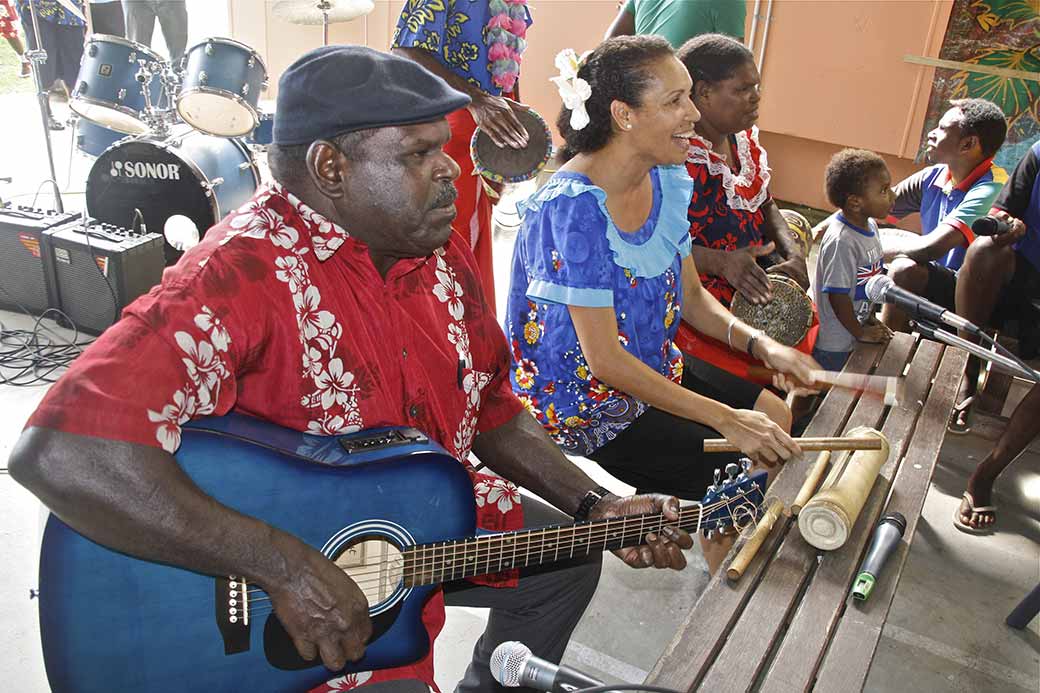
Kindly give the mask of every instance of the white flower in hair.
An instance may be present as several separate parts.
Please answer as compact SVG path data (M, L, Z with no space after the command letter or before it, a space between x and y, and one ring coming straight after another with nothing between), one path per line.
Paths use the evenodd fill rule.
M571 129L580 130L589 125L590 119L584 104L591 95L591 87L587 81L577 76L581 63L588 54L583 54L580 59L573 49L565 49L557 54L554 62L561 75L550 78L556 85L564 105L571 112L570 123Z

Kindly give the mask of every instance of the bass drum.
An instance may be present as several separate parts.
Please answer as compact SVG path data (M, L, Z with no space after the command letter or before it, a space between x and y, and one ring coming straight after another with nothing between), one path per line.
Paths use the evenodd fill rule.
M209 136L186 127L163 139L146 136L128 138L110 147L99 156L91 169L86 186L87 213L101 221L131 228L143 221L149 231L163 234L165 222L173 215L185 215L196 225L200 236L229 213L249 200L260 183L258 170L249 150L238 140ZM174 264L182 253L166 243L166 265Z

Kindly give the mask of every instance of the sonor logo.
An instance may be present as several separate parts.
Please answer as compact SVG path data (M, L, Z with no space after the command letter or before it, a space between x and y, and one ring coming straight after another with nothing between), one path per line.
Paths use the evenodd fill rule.
M138 178L149 178L159 180L180 180L180 164L125 161L113 161L110 171L111 177Z

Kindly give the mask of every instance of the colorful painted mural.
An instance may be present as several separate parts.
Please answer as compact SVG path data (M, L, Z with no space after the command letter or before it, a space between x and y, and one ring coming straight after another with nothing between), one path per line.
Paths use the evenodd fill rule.
M1032 73L1040 78L1040 0L955 0L940 54L941 59ZM1008 116L1009 130L1006 144L997 155L997 163L1010 169L1040 136L1040 81L1010 77L966 70L961 71L938 68L929 103L928 115L921 137L921 153L928 131L933 128L952 99L976 97L989 99L999 105Z

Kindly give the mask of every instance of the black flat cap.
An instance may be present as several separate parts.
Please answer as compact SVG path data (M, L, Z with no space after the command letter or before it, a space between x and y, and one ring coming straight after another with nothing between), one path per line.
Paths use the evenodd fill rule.
M322 47L308 52L292 64L280 78L272 143L279 145L300 145L348 132L372 128L422 123L436 120L471 103L469 96L450 87L447 82L411 60L361 46L336 45Z

